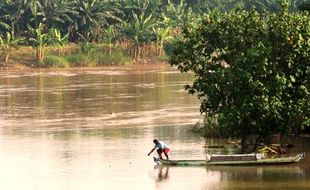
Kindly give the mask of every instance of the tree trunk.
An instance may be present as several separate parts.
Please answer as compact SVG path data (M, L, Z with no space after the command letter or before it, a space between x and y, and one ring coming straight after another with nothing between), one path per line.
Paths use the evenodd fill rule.
M112 53L112 43L109 43L109 55L113 54Z
M247 147L247 138L248 140L247 135L248 135L247 130L247 125L248 127L247 123L248 123L246 120L242 126L241 131L242 129L241 134L241 151L242 153L246 153Z
M5 59L5 61L3 62L8 63L9 58L11 53L11 50L8 50L10 51L6 54Z
M138 44L137 49L137 61L139 61L140 60L141 48Z
M242 137L241 142L241 153L245 153L246 151L246 140L248 140L244 137Z
M42 62L44 58L44 48L41 46L39 46L38 48L37 46L36 55L38 61Z

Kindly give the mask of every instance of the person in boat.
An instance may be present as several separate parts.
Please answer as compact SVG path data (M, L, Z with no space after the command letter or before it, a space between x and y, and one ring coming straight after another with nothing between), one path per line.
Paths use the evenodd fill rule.
M153 140L153 141L155 145L155 147L148 153L148 157L157 147L157 152L161 160L162 159L163 159L162 154L163 152L166 157L168 161L169 159L168 152L170 151L169 147L163 142L160 141L156 139Z

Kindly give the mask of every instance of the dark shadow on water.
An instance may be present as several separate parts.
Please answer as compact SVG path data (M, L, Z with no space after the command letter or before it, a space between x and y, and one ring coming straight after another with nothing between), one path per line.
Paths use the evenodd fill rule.
M218 173L220 178L221 184L219 184L218 189L274 189L310 189L310 184L309 182L310 178L309 173L306 168L303 168L296 164L285 166L258 166L233 167L229 166L221 167L207 167L206 170L207 174ZM208 184L205 184L205 187L208 187Z
M154 169L156 173L156 183L159 183L167 181L169 178L169 167L161 165L156 165L154 168Z

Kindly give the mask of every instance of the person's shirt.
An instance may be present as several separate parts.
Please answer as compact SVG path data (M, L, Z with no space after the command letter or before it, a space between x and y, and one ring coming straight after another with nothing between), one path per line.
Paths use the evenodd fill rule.
M168 146L163 142L159 141L158 144L155 144L155 148L162 149L168 148Z

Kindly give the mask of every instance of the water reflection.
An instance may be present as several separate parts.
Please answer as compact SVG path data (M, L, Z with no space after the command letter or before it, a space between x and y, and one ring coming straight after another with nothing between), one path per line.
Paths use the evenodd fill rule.
M157 176L156 179L156 183L159 183L164 182L169 179L169 166L158 165L153 169L155 169L157 173L156 176Z
M206 173L215 172L219 174L221 183L218 184L216 189L308 189L310 184L307 180L308 180L310 176L306 175L303 169L295 165L291 166L277 166L255 167L215 167L207 168ZM204 184L206 188L210 188L208 184ZM289 183L289 181L294 181L294 183Z

